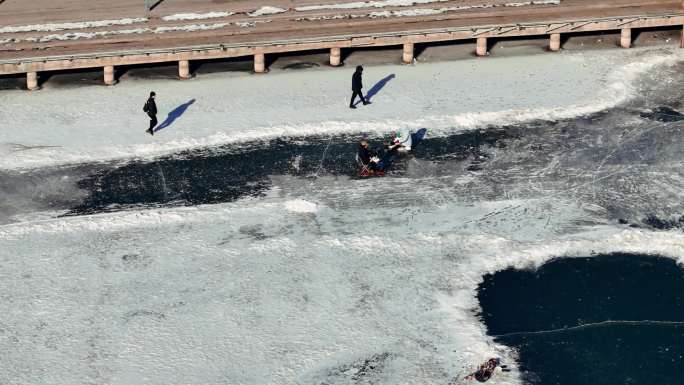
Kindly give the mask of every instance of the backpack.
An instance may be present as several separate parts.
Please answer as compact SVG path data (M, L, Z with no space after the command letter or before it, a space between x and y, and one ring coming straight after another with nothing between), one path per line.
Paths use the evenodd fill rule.
M143 112L147 113L149 110L149 106L148 104L150 103L146 102L145 103L143 107Z

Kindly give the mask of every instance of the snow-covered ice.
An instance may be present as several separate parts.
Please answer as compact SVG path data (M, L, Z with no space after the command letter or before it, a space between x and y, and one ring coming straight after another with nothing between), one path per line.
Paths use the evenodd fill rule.
M474 295L483 274L510 266L531 267L558 256L585 256L588 250L598 253L615 251L653 253L684 259L684 235L680 232L654 233L650 231L596 226L575 234L557 235L554 226L546 226L548 216L558 223L589 215L579 204L545 201L542 218L515 215L506 226L473 225L472 221L519 202L504 201L481 204L431 203L440 190L418 189L428 199L412 204L407 212L399 196L388 196L397 204L382 208L349 192L374 188L368 181L354 181L349 188L323 180L312 193L297 191L301 199L325 201L327 208L306 214L281 209L291 204L295 197L272 197L215 206L110 214L0 226L0 242L3 246L0 318L6 338L0 340L4 352L0 380L4 383L36 383L50 373L50 383L75 384L87 382L125 385L145 377L148 384L220 383L249 384L344 384L358 372L358 361L381 359L379 371L367 374L370 382L389 384L422 384L464 374L483 358L499 354L511 363L515 353L493 343L474 314L478 306ZM518 384L515 373L492 383ZM393 188L394 180L377 180L382 189ZM511 223L523 220L525 231L518 231Z
M409 129L429 127L432 135L447 135L467 129L505 122L512 124L537 119L569 118L609 108L637 95L632 85L636 76L660 64L678 60L682 54L678 51L647 51L635 49L628 51L597 52L531 56L522 61L518 58L495 58L424 64L417 66L369 66L364 75L366 89L390 74L397 75L375 97L378 101L372 108L356 110L350 115L348 108L350 74L348 69L325 69L255 77L231 77L215 74L184 82L162 81L125 81L114 87L98 87L63 89L45 89L38 93L7 91L0 94L0 119L7 129L0 131L0 153L3 157L1 169L9 169L136 157L150 157L190 148L281 137L367 132L382 133L394 128ZM197 100L172 127L153 137L144 135L148 118L140 109L150 89L157 92L161 119L171 110L191 99ZM13 145L30 146L30 150L16 151ZM283 101L298 100L296 110ZM279 87L271 87L276 75Z
M521 137L491 148L481 171L465 169L458 161L409 160L405 174L361 180L322 172L315 177L269 175L266 193L217 204L182 207L145 207L92 215L57 217L19 207L25 215L0 228L0 352L0 383L17 384L307 384L445 384L462 377L486 358L497 355L514 364L517 352L494 342L477 316L476 288L483 275L509 267L534 268L551 259L615 252L658 254L684 262L684 233L680 230L661 231L618 224L616 214L634 221L651 212L682 213L682 156L680 122L654 123L638 117L643 97L658 105L663 97L645 78L679 86L666 78L677 75L683 55L676 49L638 49L486 59L404 66L370 66L363 72L366 89L392 73L396 76L373 97L374 104L351 112L348 107L350 68L274 73L264 76L207 75L190 81L125 81L115 87L48 88L36 93L0 92L0 119L9 129L0 130L0 182L37 177L32 167L55 172L44 183L57 190L75 176L58 177L65 164L83 162L97 170L97 162L120 158L145 164L153 157L196 147L230 144L235 152L262 139L285 137L296 142L364 132L379 134L428 126L430 138L443 138L496 125L504 131L518 125ZM191 99L197 99L175 123L149 138L141 107L149 90L155 89L162 114ZM492 379L491 384L522 384L515 365L512 372ZM59 192L79 199L77 186ZM133 179L121 189L138 189ZM557 121L578 118L571 124Z
M285 202L285 208L289 211L293 212L306 213L315 213L318 209L318 204L299 199L295 199L297 200L293 200Z

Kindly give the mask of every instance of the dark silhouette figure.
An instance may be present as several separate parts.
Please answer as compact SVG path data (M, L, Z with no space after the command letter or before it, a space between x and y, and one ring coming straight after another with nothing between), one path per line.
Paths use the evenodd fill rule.
M366 100L369 102L371 101L372 97L376 95L388 82L396 77L395 73L387 76L379 81L367 92L366 96Z
M362 139L359 143L358 150L358 159L361 163L363 166L367 166L371 161L372 155L373 157L373 153L370 149L367 141Z
M177 119L184 114L188 107L193 104L197 100L192 99L187 102L177 107L173 110L169 112L165 120L154 130L155 132L163 129L169 126Z
M353 93L351 99L349 107L355 109L356 107L354 102L358 95L364 105L370 104L364 97L362 93L362 78L363 66L357 66L352 78L352 89Z
M154 136L154 128L158 122L156 117L157 113L157 108L155 100L156 93L153 90L150 95L143 108L143 111L147 113L150 118L150 127L145 131Z
M165 0L159 0L157 1L153 4L150 7L150 11L154 10L157 7Z

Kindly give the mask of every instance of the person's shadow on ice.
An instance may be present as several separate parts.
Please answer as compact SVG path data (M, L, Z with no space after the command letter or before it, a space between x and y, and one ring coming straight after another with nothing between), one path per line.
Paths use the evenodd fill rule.
M391 74L382 79L375 84L370 88L366 94L366 100L370 102L373 97L390 81L396 77L396 75L395 74ZM356 105L361 102L359 101L354 104L355 105Z
M159 131L169 126L177 119L184 114L187 109L188 109L190 105L194 104L196 100L192 99L187 102L177 107L173 110L169 112L166 118L160 125L155 128L155 132Z

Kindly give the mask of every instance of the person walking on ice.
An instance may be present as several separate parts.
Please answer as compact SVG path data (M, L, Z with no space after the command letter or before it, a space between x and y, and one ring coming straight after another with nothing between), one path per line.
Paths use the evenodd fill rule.
M360 64L359 66L357 66L352 78L352 90L353 92L350 103L350 108L355 109L356 107L354 104L356 97L359 96L364 106L370 104L364 97L362 93L362 76L363 68Z
M143 108L143 111L147 113L150 118L150 125L148 130L145 131L154 136L154 127L157 125L158 121L156 117L157 113L157 109L155 101L156 92L152 91L150 95Z

